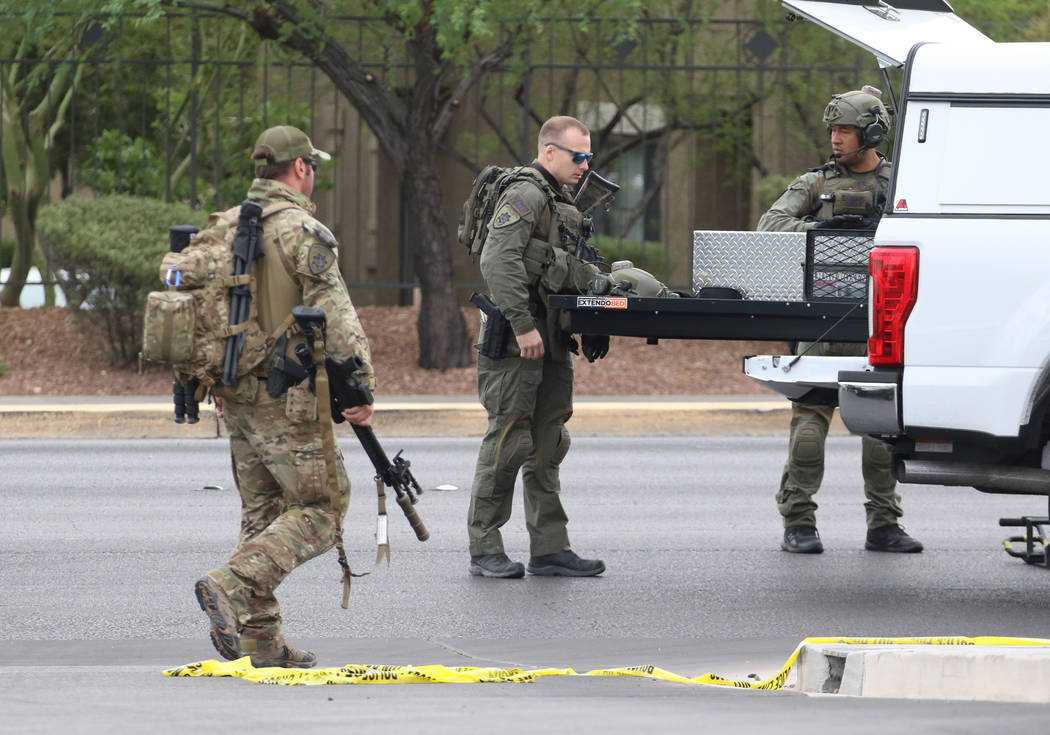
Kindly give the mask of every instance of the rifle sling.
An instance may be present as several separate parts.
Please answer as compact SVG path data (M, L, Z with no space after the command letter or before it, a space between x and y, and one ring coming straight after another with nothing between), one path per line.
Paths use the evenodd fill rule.
M321 428L324 450L329 506L335 521L335 543L338 554L338 561L343 572L342 577L343 588L342 607L347 609L353 576L364 576L353 574L348 563L342 537L342 520L336 466L336 448L332 418L329 382L325 363L323 339L315 339L313 343L313 358L316 366L315 385L315 393L318 405L318 418Z

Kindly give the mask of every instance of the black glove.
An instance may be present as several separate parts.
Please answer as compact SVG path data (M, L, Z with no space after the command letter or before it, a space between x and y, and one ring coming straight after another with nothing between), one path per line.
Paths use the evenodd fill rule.
M575 355L579 355L579 345L575 337L570 333L559 328L555 328L554 336L556 341L562 345L564 345L569 352Z
M610 344L610 339L608 335L581 335L582 349L583 354L589 362L604 358L608 352Z
M863 229L865 218L860 215L854 214L839 214L824 220L819 220L816 222L815 229ZM871 227L869 219L868 227Z

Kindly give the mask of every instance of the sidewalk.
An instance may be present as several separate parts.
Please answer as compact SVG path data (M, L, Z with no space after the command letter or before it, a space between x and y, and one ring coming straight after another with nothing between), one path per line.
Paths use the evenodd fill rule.
M574 435L778 435L787 433L790 414L790 402L771 394L767 396L684 396L576 397L570 429ZM170 396L118 397L5 396L0 397L0 438L209 438L223 435L224 430L211 405L200 405L200 421L196 424L175 424ZM374 428L380 434L392 436L479 436L485 431L486 415L475 396L395 396L378 398ZM337 425L337 435L352 435L348 425ZM836 421L832 432L845 434L841 424Z

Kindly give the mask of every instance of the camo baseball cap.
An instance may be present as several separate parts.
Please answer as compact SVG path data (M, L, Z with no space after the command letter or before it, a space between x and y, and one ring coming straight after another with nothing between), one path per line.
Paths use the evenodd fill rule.
M308 136L296 127L284 125L269 128L260 135L251 154L251 159L256 161L256 168L264 165L294 160L298 158L310 158L316 161L326 161L331 159L330 154L315 148Z

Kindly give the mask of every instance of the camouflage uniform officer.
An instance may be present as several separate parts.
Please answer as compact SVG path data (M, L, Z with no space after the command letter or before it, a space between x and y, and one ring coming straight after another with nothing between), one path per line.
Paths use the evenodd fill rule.
M861 90L834 96L824 111L823 121L828 127L833 155L827 164L797 177L758 222L759 231L804 231L815 228L874 228L888 191L891 164L874 149L889 131L889 117L876 88L866 86ZM781 548L795 553L819 553L824 549L816 528L814 497L823 479L825 442L834 406L794 403L793 402L788 455L776 501L784 520L785 530ZM864 547L869 550L897 552L921 552L922 544L904 532L897 522L903 513L892 470L892 459L887 449L873 438L862 438L862 470L866 500L867 539ZM846 343L802 344L798 347L811 355L865 355L865 345Z
M564 424L572 416L573 366L565 340L557 327L556 315L546 309L546 295L559 292L586 292L599 269L574 257L564 248L567 236L574 244L582 220L565 187L578 183L591 159L589 130L576 119L560 115L545 122L539 133L537 158L527 170L531 178L510 184L498 200L479 264L492 298L510 324L515 338L509 341L505 358L497 360L478 354L478 395L488 414L488 427L479 451L468 517L471 574L489 577L523 577L525 568L505 555L500 528L510 519L516 475L522 470L526 524L530 539L529 574L541 575L593 576L606 570L603 561L582 559L571 550L567 530L568 520L560 499L559 466L569 449L570 438ZM590 360L594 343L585 338L584 349Z
M267 359L258 373L243 377L220 404L230 438L234 474L242 503L241 532L235 552L226 564L211 571L195 585L198 600L212 622L211 638L217 650L229 660L248 654L255 666L313 667L316 655L288 645L282 635L280 609L273 591L294 568L332 548L349 500L350 484L337 446L338 500L332 500L326 484L326 459L322 444L322 429L307 382L289 388L286 395L270 397L266 384ZM263 257L256 264L258 318L264 331L271 332L300 304L320 308L327 313L327 351L341 361L356 355L366 363L358 378L374 386L367 340L338 268L335 238L314 216L315 204L310 200L317 164L331 156L315 148L303 132L287 125L265 130L253 150L257 176L247 195L265 210L280 203L286 206L263 219ZM343 412L348 421L361 425L371 424L372 406L362 406ZM298 336L286 346L291 353Z

